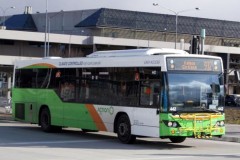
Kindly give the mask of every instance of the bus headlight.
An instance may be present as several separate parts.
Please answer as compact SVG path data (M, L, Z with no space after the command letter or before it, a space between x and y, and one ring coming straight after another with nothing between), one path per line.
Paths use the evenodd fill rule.
M168 123L168 127L172 127L172 123L173 124L170 120Z
M225 122L223 121L217 121L215 126L221 127L225 126Z
M176 128L181 127L179 123L175 121L163 121L166 126Z
M172 127L176 128L178 125L178 123L177 122L173 122L172 125Z
M222 120L220 123L220 126L224 126L225 124L224 120L223 122Z

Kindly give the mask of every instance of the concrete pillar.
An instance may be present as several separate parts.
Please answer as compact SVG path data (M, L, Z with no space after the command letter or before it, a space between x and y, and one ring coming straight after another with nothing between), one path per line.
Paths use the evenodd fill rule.
M184 50L185 46L184 45L184 39L180 39L180 49L183 50Z
M11 75L9 75L7 81L8 86L7 99L9 100L11 97L11 91L12 85L11 81L12 79Z

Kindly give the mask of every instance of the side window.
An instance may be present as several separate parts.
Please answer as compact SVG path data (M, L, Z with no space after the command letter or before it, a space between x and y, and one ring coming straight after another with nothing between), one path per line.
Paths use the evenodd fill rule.
M15 69L15 80L14 84L15 86L13 87L18 88L20 88L21 84L21 70L17 69L16 71Z
M15 87L28 88L57 88L58 86L57 82L56 84L56 78L54 77L55 71L56 73L55 69L44 68L37 68L33 69L26 69L16 70L15 77Z
M92 90L91 87L92 89L92 79L94 79L94 69L86 69L84 68L79 71L80 75L81 73L81 78L79 80L79 101L85 103L89 103L91 100L90 94L92 94ZM91 91L89 90L91 89Z
M111 77L112 89L112 93L114 101L113 104L118 105L134 106L138 106L139 104L139 78L138 69L136 68L114 68L114 70Z
M59 85L59 92L58 92L60 96L63 101L76 101L76 69L74 68L68 68L64 69L60 69L56 71L55 76L55 83L58 83Z
M35 80L36 74L33 70L34 69L19 69L21 70L16 70L15 83L15 87L18 88L35 88L36 84Z
M50 80L51 82L52 73L52 69L33 69L33 71L35 74L34 78L33 76L35 83L35 88L49 88Z
M141 89L140 94L141 92L140 99L140 105L145 106L159 106L160 104L161 85L161 80L160 69L156 68L144 68L140 69Z
M101 104L110 105L111 103L111 97L110 99L111 94L109 89L111 88L110 81L110 74L107 69L108 68L95 68L87 69L83 68L82 71L81 83L80 96L80 101L86 103L90 103Z
M83 68L81 74L82 72L82 77L79 79L81 86L79 90L79 102L88 103L92 103L106 105L112 105L139 106L139 76L136 80L135 74L138 69L132 68L87 68L89 69Z
M113 103L113 99L112 99L113 97L111 91L111 78L110 80L111 69L103 68L100 68L96 69L96 71L97 77L96 77L98 81L98 101L100 104L111 105Z

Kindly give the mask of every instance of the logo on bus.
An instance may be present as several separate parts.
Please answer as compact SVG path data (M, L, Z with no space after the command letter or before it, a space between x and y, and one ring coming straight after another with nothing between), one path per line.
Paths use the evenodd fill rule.
M114 108L112 107L107 108L109 107L101 107L96 110L101 114L106 114L107 113L111 115L114 113Z

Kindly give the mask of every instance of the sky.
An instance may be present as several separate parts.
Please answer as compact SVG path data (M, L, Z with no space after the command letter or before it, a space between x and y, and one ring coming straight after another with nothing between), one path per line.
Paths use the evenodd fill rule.
M168 14L174 14L172 11L176 12L180 11L179 16L187 16L203 18L215 19L232 21L236 21L240 22L240 0L0 0L0 16L2 16L5 9L5 15L22 14L24 11L25 6L33 6L33 13L39 12L44 14L46 11L46 2L48 2L48 12L57 12L62 10L64 11L79 10L88 9L107 8L127 10L147 12L153 13ZM160 6L153 6L153 3L158 3ZM14 9L8 9L13 6L17 7ZM201 10L194 10L197 6ZM185 12L180 12L184 10L190 10ZM170 12L168 9L172 10Z

